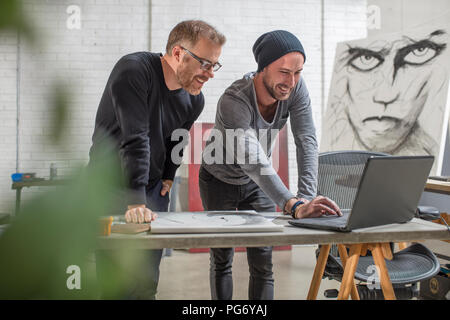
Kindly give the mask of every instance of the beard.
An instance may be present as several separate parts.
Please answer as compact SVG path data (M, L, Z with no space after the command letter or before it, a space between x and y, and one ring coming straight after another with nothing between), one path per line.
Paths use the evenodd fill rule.
M288 99L293 89L292 87L287 93L277 92L276 90L277 86L283 86L280 84L272 84L267 80L265 76L263 76L262 80L264 85L266 89L273 99L278 100L284 100Z
M176 72L176 78L181 87L185 90L192 95L196 95L200 94L204 82L205 82L209 79L200 75L196 75L196 72L190 68L188 62L184 61L178 68ZM203 80L203 83L198 82Z

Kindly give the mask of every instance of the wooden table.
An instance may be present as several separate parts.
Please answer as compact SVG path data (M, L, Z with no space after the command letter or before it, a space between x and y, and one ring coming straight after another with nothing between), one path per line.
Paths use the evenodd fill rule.
M331 244L348 244L350 248L349 258L344 253L343 246L339 246L345 266L343 279L338 299L347 299L351 293L353 298L358 298L355 294L356 287L353 282L354 275L360 254L366 248L372 248L375 263L379 268L381 285L384 295L388 299L396 299L383 257L386 251L386 243L393 242L408 242L431 239L450 240L450 233L445 226L414 218L410 222L403 224L394 224L357 230L347 233L318 230L294 227L288 224L289 217L282 216L278 213L261 213L266 216L276 216L274 223L285 225L284 232L248 233L172 234L154 234L143 233L135 235L115 234L108 236L99 237L98 242L99 249L116 249L125 248L148 249L173 248L203 248L207 247L216 248L245 246L250 247L284 245L319 244L323 245L315 268L307 299L316 299Z
M440 181L438 180L428 179L425 187L425 191L430 192L445 194L450 195L450 182Z
M13 182L11 188L12 190L16 190L16 196L15 215L18 215L20 211L21 195L22 189L25 187L42 187L66 185L68 184L68 180L59 179L55 179L53 180L43 180L27 181Z

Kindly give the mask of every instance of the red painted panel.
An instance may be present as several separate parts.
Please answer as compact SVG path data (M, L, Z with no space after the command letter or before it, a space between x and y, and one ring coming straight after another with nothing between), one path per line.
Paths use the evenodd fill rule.
M198 184L200 180L198 176L201 163L201 153L205 146L207 138L209 137L209 130L213 128L214 124L212 123L195 123L190 130L190 142L189 146L190 156L190 160L188 166L188 205L189 211L204 211L201 201ZM272 154L274 167L284 184L289 188L289 171L287 131L285 126L280 132ZM201 248L199 249L189 249L189 252L208 252L209 248ZM274 247L275 250L290 250L292 246L280 246L278 247ZM236 251L245 251L245 248L236 248ZM280 155L278 160L275 155ZM277 210L280 211L280 210L277 206Z
M201 201L199 189L199 171L201 163L201 154L206 144L206 141L209 136L209 130L213 128L214 124L212 123L194 123L190 131L190 160L188 166L188 205L189 211L204 211Z

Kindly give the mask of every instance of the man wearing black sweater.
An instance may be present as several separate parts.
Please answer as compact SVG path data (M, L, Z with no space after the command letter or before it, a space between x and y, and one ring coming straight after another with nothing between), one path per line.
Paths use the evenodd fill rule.
M135 223L150 222L155 218L153 211L168 211L168 196L178 165L171 158L172 149L178 142L171 140L172 132L177 129L189 130L204 108L204 98L201 90L205 82L214 77L214 73L222 66L218 61L225 38L222 34L205 22L197 20L180 22L170 33L165 54L145 52L132 53L121 58L113 69L106 86L97 112L93 137L93 144L90 151L90 162L95 161L100 150L106 141L113 141L112 156L118 157L131 192L125 214L126 221ZM122 298L143 299L151 299L155 297L159 274L159 266L162 250L147 250L145 254L148 265L141 275L132 280L129 287L122 293ZM100 279L102 283L102 269L109 268L115 263L110 257L111 252L102 251L97 254L97 265Z

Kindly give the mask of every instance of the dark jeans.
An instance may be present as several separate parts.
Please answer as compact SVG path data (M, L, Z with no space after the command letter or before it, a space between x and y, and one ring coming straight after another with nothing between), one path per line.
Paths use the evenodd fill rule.
M245 185L234 185L223 182L217 179L201 166L199 174L199 185L203 206L205 210L254 210L259 212L270 211L276 211L276 206L253 181ZM250 277L249 282L248 295L250 300L273 300L274 284L272 268L272 247L254 247L252 248L247 248L247 258L249 266ZM215 300L231 300L233 291L232 272L232 265L234 252L234 248L210 248L210 277L211 297Z
M96 253L97 275L103 299L137 299L142 300L151 299L155 299L159 277L159 270L162 254L162 250L137 250L127 249L126 251L112 250L98 250ZM163 183L160 181L156 186L146 189L147 199L147 207L153 211L164 212L168 212L169 198L169 194L163 197L159 194ZM136 263L127 264L123 259L127 259L127 257L131 257Z

